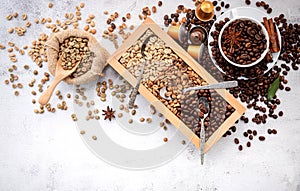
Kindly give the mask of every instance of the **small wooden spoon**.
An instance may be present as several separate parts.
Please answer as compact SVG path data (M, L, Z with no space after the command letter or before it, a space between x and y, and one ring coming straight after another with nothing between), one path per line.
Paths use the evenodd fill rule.
M62 58L60 57L57 63L56 68L55 75L54 79L52 83L47 89L47 90L43 92L39 99L39 103L42 105L46 105L49 101L55 89L58 84L59 83L64 79L70 75L75 71L78 66L80 62L79 60L74 67L70 70L66 70L62 68Z

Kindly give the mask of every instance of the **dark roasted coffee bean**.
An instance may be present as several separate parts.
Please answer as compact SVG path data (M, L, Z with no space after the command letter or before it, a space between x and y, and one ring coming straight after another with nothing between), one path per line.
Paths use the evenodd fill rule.
M221 9L220 5L219 7L218 5L216 8L216 11L220 11Z
M285 88L286 91L290 91L292 89L289 87L285 87Z
M238 148L240 152L241 151L243 150L243 146L241 145L240 144Z
M217 1L216 1L214 1L212 2L215 7L218 3Z
M275 129L273 129L272 132L273 134L277 134L277 130Z
M266 10L269 8L269 4L265 4L264 7L265 11Z
M252 4L251 3L251 1L249 0L245 0L245 3L248 5Z
M168 15L164 15L164 20L168 20L169 18L169 16Z
M246 132L245 132L242 134L246 137L248 137L248 133Z
M234 141L235 144L239 144L239 139L237 138L235 138Z
M282 117L283 115L283 111L279 111L278 116Z
M259 136L259 140L262 141L266 140L265 139L265 137L263 136Z
M225 7L227 10L230 6L230 4L226 4Z
M251 140L253 140L253 135L250 135L249 138Z
M251 143L248 141L246 145L248 146L246 147L251 147Z
M270 129L268 129L267 132L268 134L272 134L272 130Z
M222 0L221 5L221 7L224 7L225 4Z
M254 137L255 136L257 135L257 131L255 129L253 132Z
M256 2L256 6L259 7L261 6L261 3L260 2Z
M272 8L268 8L267 11L268 14L272 13Z

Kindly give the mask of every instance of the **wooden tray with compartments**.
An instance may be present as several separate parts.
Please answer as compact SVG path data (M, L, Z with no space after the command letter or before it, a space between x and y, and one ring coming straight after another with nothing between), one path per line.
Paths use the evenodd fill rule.
M208 84L212 84L217 83L217 80L215 79L200 65L179 45L169 36L161 29L161 27L154 23L155 22L148 17L123 44L119 48L110 58L108 62L116 71L134 87L137 82L137 77L124 67L120 61L120 60L127 50L135 44L145 33L149 29L171 49L180 58L196 73ZM176 115L161 101L158 99L157 95L155 96L148 88L141 84L139 87L139 93L143 96L178 129L200 150L200 138ZM238 119L242 116L245 111L245 107L226 90L224 89L215 90L224 100L234 108L234 112L232 112L230 116L225 119L222 123L211 135L205 142L205 152L207 152Z

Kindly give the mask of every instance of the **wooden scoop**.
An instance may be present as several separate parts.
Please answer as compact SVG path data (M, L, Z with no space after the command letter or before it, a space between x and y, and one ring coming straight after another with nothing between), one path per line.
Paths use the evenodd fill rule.
M78 66L80 62L79 60L74 67L70 70L66 70L62 68L62 57L60 57L57 63L56 68L55 75L54 79L52 83L47 89L47 90L43 92L39 99L39 103L42 105L46 105L49 101L55 89L58 84L59 83L64 79L70 75L75 71Z

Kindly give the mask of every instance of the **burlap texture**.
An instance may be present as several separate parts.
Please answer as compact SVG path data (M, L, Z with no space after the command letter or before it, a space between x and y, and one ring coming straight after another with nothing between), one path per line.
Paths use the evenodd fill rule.
M51 33L50 37L46 43L48 64L48 68L50 73L55 77L55 70L58 59L59 49L59 45L67 38L71 37L71 36L83 38L88 38L88 45L89 49L93 52L95 56L92 64L91 69L84 74L80 76L75 78L67 77L64 81L68 83L77 85L86 83L97 80L100 74L101 75L103 70L107 64L107 60L110 55L107 50L102 47L94 36L89 33L82 30L76 29L69 29L56 33Z

